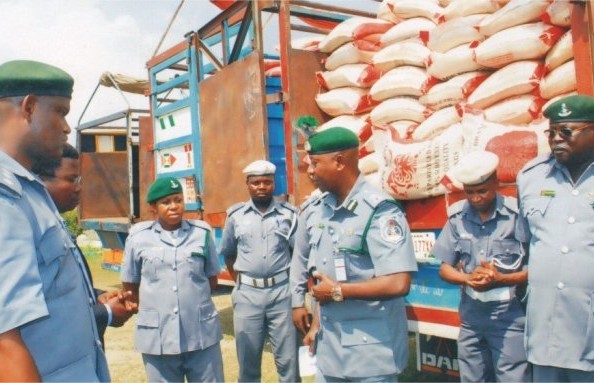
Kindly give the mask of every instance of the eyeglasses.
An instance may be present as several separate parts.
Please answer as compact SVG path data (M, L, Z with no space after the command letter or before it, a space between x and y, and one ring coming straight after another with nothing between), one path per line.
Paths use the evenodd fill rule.
M557 134L563 139L568 139L573 136L574 132L578 132L585 129L594 127L594 125L586 125L582 126L578 126L573 128L566 126L562 126L548 129L543 131L549 139L554 139Z

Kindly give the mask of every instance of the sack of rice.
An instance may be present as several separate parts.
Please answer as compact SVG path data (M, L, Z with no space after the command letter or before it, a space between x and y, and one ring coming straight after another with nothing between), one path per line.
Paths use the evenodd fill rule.
M412 39L393 44L386 47L381 50L374 55L372 62L375 66L383 72L385 72L398 66L409 65L416 66L424 68L430 53L429 49L423 45L420 39Z
M373 101L368 94L368 90L354 87L345 87L331 90L327 92L316 95L315 101L320 109L327 114L332 116L360 114L370 111L377 103Z
M575 63L573 59L572 61L567 62L556 68L545 76L541 81L539 86L540 94L543 98L550 99L556 96L573 91L577 89L577 85Z
M419 37L421 33L426 33L435 28L435 23L428 19L420 17L405 20L395 25L380 38L380 43L383 47L402 41Z
M486 16L483 14L479 14L453 19L438 25L430 31L420 33L420 37L429 49L434 52L444 53L451 49L464 44L470 43L474 41L482 41L486 38L476 28L481 20Z
M562 64L574 58L573 50L573 46L571 30L568 30L556 43L550 50L547 54L545 60L545 68L548 73Z
M438 81L434 78L428 76L425 69L412 66L399 66L385 73L371 88L369 93L372 98L377 101L382 101L386 99L398 96L409 96L418 97L430 89Z
M444 9L442 17L443 21L447 21L466 16L476 14L488 14L493 13L501 7L501 2L497 0L474 0L470 1L466 0L452 0L446 8Z
M380 125L399 120L409 120L419 122L423 122L431 112L423 105L413 98L407 97L397 97L385 100L375 107L370 113L370 120L373 125Z
M460 74L454 77L445 82L433 86L426 94L422 95L419 99L421 103L434 110L438 110L447 106L456 104L466 99L481 83L487 79L490 74L489 72L483 72L478 71Z
M512 0L494 13L485 17L478 25L478 29L483 35L490 36L498 32L511 27L539 20L550 3L548 0Z
M321 52L329 53L346 43L355 40L364 38L369 35L383 34L393 26L393 23L383 20L361 17L351 17L336 26L319 44L319 48Z
M342 87L350 87L369 88L380 78L381 72L371 64L346 64L332 71L322 71L316 72L316 77L319 84L327 89L334 89Z
M484 110L484 118L488 121L506 124L518 125L531 123L532 121L540 116L542 106L543 106L546 100L534 95L529 94L514 97L501 101Z
M443 8L439 5L438 1L430 0L393 0L387 4L391 9L393 14L399 19L408 19L418 17L423 17L437 21L441 16L443 12Z
M419 125L412 133L412 139L416 141L431 139L433 139L451 126L461 121L462 115L463 113L461 108L457 106L452 106L441 109L435 112Z
M337 49L324 61L324 65L327 70L334 70L341 66L348 64L356 64L358 63L371 64L374 54L382 48L377 44L372 43L365 40L356 40L345 44Z
M542 16L542 20L547 23L563 27L571 27L571 1L565 0L554 0L548 7L545 12Z
M374 146L379 153L382 149L388 143L392 141L400 141L411 140L415 129L419 126L419 123L415 121L405 120L401 120L397 121L394 121L390 123L377 126L372 125L372 137L374 141Z
M363 142L370 138L372 133L370 124L368 120L369 114L362 114L360 115L341 115L330 120L324 123L316 128L316 132L325 130L326 129L334 127L343 127L348 129L352 131L358 135L361 142Z
M474 49L475 43L470 43L459 46L450 50L445 53L432 52L429 56L427 70L428 74L441 80L445 80L462 73L476 71L484 68L473 60Z

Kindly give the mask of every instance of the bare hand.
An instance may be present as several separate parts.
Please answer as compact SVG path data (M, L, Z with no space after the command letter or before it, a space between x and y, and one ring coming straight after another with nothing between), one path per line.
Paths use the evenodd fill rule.
M295 326L303 335L306 335L310 328L310 321L309 314L305 307L299 307L297 308L293 308L292 313L292 319Z
M109 300L117 296L118 296L119 292L116 290L111 291L105 292L97 296L97 302L101 304L107 304Z
M309 351L310 355L314 355L315 351L315 340L317 333L318 329L310 329L304 337L303 339L303 343L305 346L309 346Z
M127 298L131 297L132 293L130 291L124 292L119 291L117 295L111 298L106 304L110 306L112 313L112 319L111 326L116 327L121 327L136 311L128 309L128 302ZM131 302L131 305L136 303Z
M315 279L319 282L312 287L312 295L320 304L324 304L332 301L332 289L337 283L328 276L318 272L314 274Z
M132 291L126 291L120 290L118 296L118 298L119 302L123 304L126 309L129 313L133 314L138 312L138 303L136 299L134 297Z

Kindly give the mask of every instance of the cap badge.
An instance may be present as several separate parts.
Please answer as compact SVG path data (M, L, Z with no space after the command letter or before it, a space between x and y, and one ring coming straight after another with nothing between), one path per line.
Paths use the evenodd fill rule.
M176 181L171 180L170 183L170 185L172 189L176 189L180 186L179 183L174 182Z
M562 103L561 105L561 109L558 114L559 117L567 117L571 115L572 113L572 111L568 109L565 103Z

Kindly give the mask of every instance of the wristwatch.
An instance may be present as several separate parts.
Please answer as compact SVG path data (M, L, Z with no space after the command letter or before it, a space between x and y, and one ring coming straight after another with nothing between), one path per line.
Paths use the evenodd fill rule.
M331 294L333 301L337 302L341 302L344 301L344 296L343 298L342 290L340 284L337 284L332 288L331 293Z

